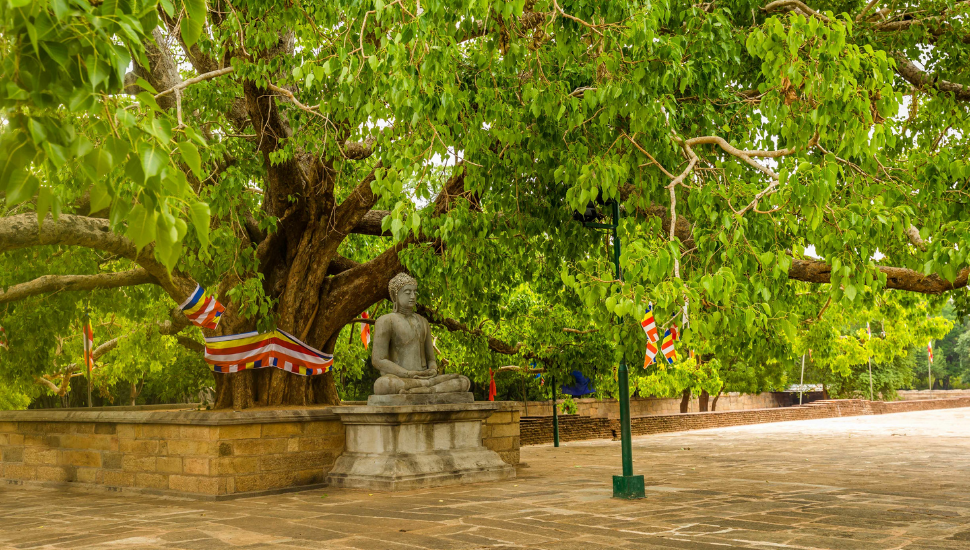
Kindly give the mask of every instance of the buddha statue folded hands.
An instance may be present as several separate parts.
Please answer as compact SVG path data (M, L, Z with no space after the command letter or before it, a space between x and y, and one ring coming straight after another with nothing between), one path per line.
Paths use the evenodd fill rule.
M470 382L467 377L457 374L439 374L429 322L423 317L414 312L417 299L417 280L405 273L400 273L391 280L388 286L394 308L393 312L382 316L376 320L373 341L372 363L383 375L374 383L374 395L453 393L469 392Z

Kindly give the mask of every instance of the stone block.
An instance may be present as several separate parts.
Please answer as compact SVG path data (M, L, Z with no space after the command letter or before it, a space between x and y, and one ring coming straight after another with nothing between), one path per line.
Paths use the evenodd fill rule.
M259 471L259 457L221 457L212 460L210 467L213 475L222 475L251 474Z
M119 441L119 449L122 453L140 455L154 455L158 453L159 449L159 440L153 440L123 439Z
M135 437L139 439L163 439L170 440L179 438L181 426L175 425L149 424L135 424Z
M217 447L216 442L195 440L173 440L167 442L167 454L179 456L213 456Z
M514 438L510 436L508 437L502 437L490 438L484 441L484 446L489 449L496 452L509 451L513 450Z
M188 493L211 495L225 494L226 490L226 479L219 477L191 476L184 475L171 475L168 480L170 490Z
M340 421L333 420L331 421L323 421L307 423L304 429L304 435L309 436L321 436L343 434L344 432L344 427Z
M15 445L24 445L24 437L22 434L8 433L0 433L0 446Z
M96 423L95 426L94 433L104 435L115 435L117 432L117 425L109 423Z
M248 425L243 425L221 426L218 429L218 439L222 440L233 439L252 439L261 437L261 426L257 424L250 424Z
M85 483L96 483L99 469L97 468L81 467L79 468L75 468L75 481Z
M105 470L101 469L98 473L97 483L103 485L110 487L130 487L134 486L134 473L132 472Z
M233 441L233 455L238 456L278 454L286 452L287 446L287 439L250 439L248 440L239 440Z
M18 431L17 424L16 422L0 422L0 433L13 433Z
M505 412L495 412L485 420L487 424L507 424L512 422L512 413L507 411Z
M210 471L210 458L190 457L186 457L182 459L183 470L182 468L183 473L193 475L209 475Z
M152 456L148 457L142 457L130 455L123 455L122 462L122 470L130 472L156 472L156 457Z
M134 479L134 486L155 489L169 489L169 476L167 475L147 473L136 473Z
M519 435L519 426L516 424L509 423L507 424L498 424L492 425L491 437L510 437Z
M0 461L7 463L24 462L25 447L21 446L5 446L0 448ZM30 447L31 451L32 450L37 448Z
M36 466L13 463L4 463L2 468L3 474L3 478L10 480L36 480Z
M299 447L299 451L310 451L329 450L337 452L341 451L344 447L345 443L345 438L341 435L321 437L305 438L298 439Z
M119 438L130 439L134 439L136 435L135 425L131 424L116 424L116 434Z
M295 454L287 454L263 456L259 458L259 472L268 472L280 470L299 470L317 468L323 469L326 466L333 464L335 458L333 453L325 451L318 452L310 452Z
M71 466L38 466L36 473L36 480L41 481L68 482L75 480L75 468Z
M288 438L287 441L287 450L286 448L287 453L294 453L299 451L299 442L298 438Z
M75 434L95 434L95 429L96 423L86 422L82 423L72 423L71 426L70 433Z
M253 475L235 476L235 488L236 492L244 492L259 491L277 488L293 486L296 477L296 473L292 471L279 471L281 472L262 473Z
M263 424L261 427L261 437L266 438L284 437L298 435L302 434L303 430L303 423L274 423L272 424Z
M58 449L48 449L41 447L21 447L21 456L24 463L39 465L54 465L58 463Z
M180 426L179 439L199 440L203 440L207 441L211 439L212 434L218 430L218 428L206 426Z
M97 435L93 434L72 434L60 436L60 446L65 448L85 450L118 450L119 444L117 437L110 435Z
M65 450L60 452L58 459L59 465L66 465L78 467L101 467L101 452L90 450Z
M218 446L218 456L222 457L229 456L233 455L233 448L231 443L225 442L220 442Z
M164 474L175 474L182 473L182 458L176 457L160 457L162 456L156 458L156 466L155 471Z
M102 452L101 467L105 469L116 470L120 470L122 467L122 453L118 452Z

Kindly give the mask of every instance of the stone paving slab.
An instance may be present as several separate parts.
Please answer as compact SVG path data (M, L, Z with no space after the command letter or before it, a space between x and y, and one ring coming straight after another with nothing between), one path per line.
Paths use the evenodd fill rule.
M205 502L157 497L0 486L0 549L110 549L114 550L205 549L459 550L489 548L525 548L545 550L670 549L778 548L868 550L970 550L970 409L944 410L756 425L639 437L634 440L635 471L646 476L647 498L636 502L611 499L611 476L619 472L619 443L606 441L569 442L557 449L550 446L524 447L517 479L503 482L395 493L324 489L223 502Z

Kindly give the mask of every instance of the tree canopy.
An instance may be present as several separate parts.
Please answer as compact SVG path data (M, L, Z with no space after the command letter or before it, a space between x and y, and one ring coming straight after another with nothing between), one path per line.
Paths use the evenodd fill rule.
M6 265L24 265L4 272L5 319L25 320L54 303L76 317L80 301L35 301L54 292L92 291L119 309L166 303L167 318L145 312L156 332L191 346L187 319L175 308L201 283L228 307L214 336L277 326L328 352L336 350L341 329L387 296L387 281L405 268L420 278L426 315L445 328L485 337L488 350L524 360L575 342L601 364L642 362L643 335L636 323L650 302L661 326L680 325L683 349L751 364L794 361L806 325L834 309L875 309L880 297L899 290L925 294L939 307L948 295L966 312L970 229L969 5L966 1L724 2L543 0L314 2L303 0L4 0L0 5L0 186L7 205L0 223L0 248ZM215 375L219 407L337 402L339 396L332 373L307 379L275 369ZM573 220L573 214L619 201L622 281L614 276L608 237ZM518 323L536 339L528 345L496 323L517 310L535 321ZM552 313L544 314L514 302L529 297ZM143 284L149 296L120 290Z

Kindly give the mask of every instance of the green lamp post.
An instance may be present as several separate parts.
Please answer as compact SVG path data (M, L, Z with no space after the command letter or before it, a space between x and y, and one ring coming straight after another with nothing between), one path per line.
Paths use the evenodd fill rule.
M633 474L632 453L632 440L630 416L629 391L629 374L625 360L621 359L618 370L619 400L620 410L622 475L613 475L613 498L636 499L645 497L644 476ZM617 231L619 220L619 206L616 200L611 200L606 203L611 209L612 224L603 224L588 220L595 219L595 207L591 217L589 206L583 220L586 227L596 229L606 229L612 231L613 253L613 260L616 272L616 279L622 282L622 273L620 267L621 246Z

